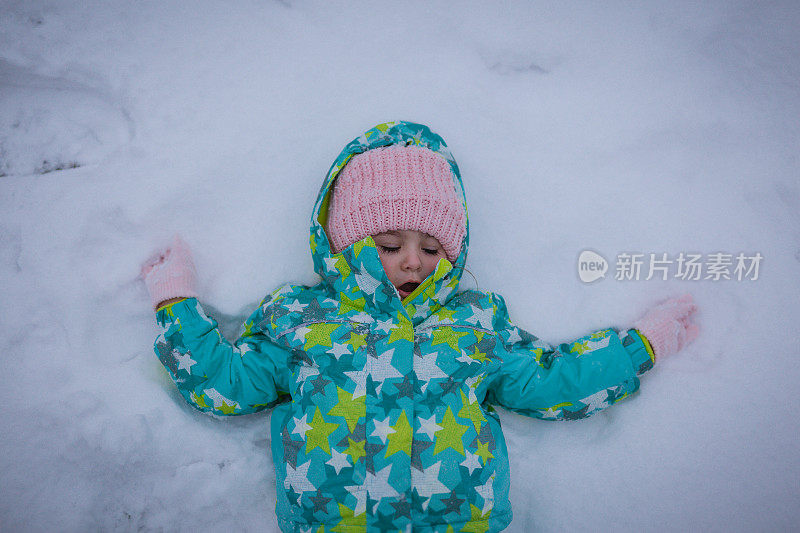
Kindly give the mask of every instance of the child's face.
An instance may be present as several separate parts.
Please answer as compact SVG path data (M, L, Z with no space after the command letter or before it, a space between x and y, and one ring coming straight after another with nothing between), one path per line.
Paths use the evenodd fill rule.
M432 273L440 259L445 257L445 252L437 239L422 232L411 230L401 230L382 233L373 236L378 250L383 267L389 279L397 289L402 300L414 291L419 284Z

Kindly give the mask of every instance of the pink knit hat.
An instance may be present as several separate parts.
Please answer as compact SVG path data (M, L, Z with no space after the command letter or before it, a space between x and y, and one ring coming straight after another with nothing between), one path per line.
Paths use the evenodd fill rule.
M337 177L329 209L327 231L336 252L366 237L393 230L416 230L433 236L440 242L449 260L453 261L458 257L466 230L466 212L457 194L449 163L441 156L426 148L415 146L393 145L386 147L372 149L352 157Z

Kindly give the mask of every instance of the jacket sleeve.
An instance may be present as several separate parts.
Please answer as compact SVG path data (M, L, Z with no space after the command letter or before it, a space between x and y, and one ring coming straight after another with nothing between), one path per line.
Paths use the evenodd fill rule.
M511 323L502 297L494 294L494 303L496 307L495 326L503 358L501 365L488 390L489 401L522 414L548 420L571 420L584 418L615 403L638 390L639 384L638 376L652 368L654 360L643 339L634 328L617 333L614 329L601 330L573 341L553 347Z
M234 415L252 413L272 406L286 400L290 375L288 366L290 354L270 340L261 328L265 321L263 304L243 323L241 336L233 345L223 337L215 320L207 316L196 299L188 298L159 309L155 318L164 331L155 341L155 352L186 400L198 409L220 415Z

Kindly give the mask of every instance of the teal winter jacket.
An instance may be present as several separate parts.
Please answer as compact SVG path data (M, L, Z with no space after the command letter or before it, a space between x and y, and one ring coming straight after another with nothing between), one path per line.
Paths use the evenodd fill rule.
M643 339L634 329L618 333L610 328L554 347L511 323L503 298L490 292L458 289L468 249L468 233L456 262L441 259L433 273L403 302L385 274L373 239L368 237L334 254L324 229L330 193L337 174L354 154L395 143L416 144L431 149L449 162L458 192L464 198L459 170L443 140L424 125L405 122L379 124L348 144L329 170L314 208L309 236L315 267L322 280L314 286L284 285L268 295L242 326L241 337L231 345L221 334L214 319L207 316L196 299L189 298L158 310L156 319L163 330L154 349L187 401L199 409L221 415L247 414L273 407L271 438L277 485L277 517L283 532L312 531L500 531L510 524L512 516L508 495L510 476L506 445L494 405L545 420L572 420L586 417L638 390L638 376L653 366Z

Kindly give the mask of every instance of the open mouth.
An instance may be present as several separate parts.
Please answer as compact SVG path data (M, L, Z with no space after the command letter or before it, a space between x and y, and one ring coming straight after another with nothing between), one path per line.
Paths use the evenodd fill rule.
M421 283L415 282L408 282L398 287L398 291L407 295L412 293Z

